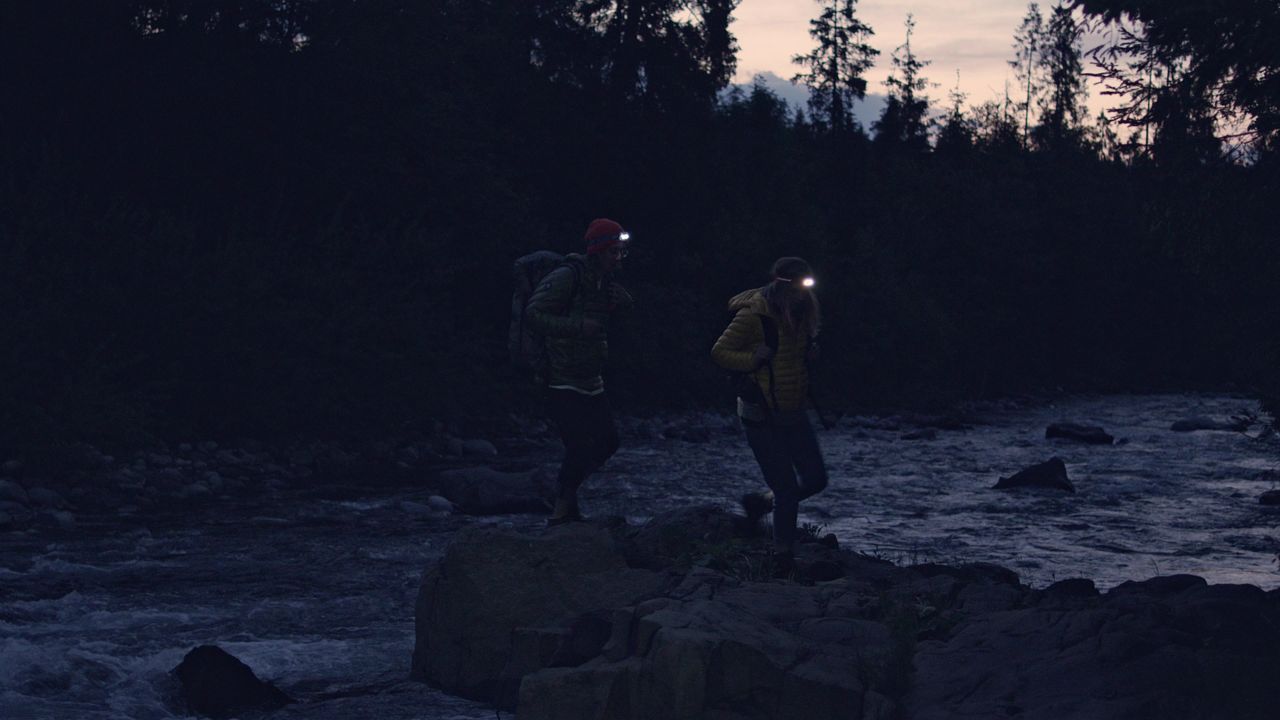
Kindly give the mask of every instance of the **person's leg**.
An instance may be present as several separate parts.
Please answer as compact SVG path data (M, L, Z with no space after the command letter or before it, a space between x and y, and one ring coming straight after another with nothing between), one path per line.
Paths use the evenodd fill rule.
M565 452L558 476L558 492L552 519L560 519L575 513L577 505L577 491L590 470L593 460L593 434L586 415L585 396L569 390L547 390L547 402L548 412L556 426L565 448Z
M788 453L799 475L798 500L803 500L820 492L826 488L828 483L828 474L816 434L807 416L802 421L787 427L784 437Z
M577 490L589 476L601 468L607 460L615 454L620 444L619 437L611 410L611 406L605 393L592 396L582 396L581 428L585 443L583 472L570 500L570 514L581 518L581 513L578 503Z
M791 457L776 428L768 426L755 427L747 426L746 431L748 442L764 476L765 481L774 494L773 518L775 543L780 553L789 554L794 540L799 497L799 490Z

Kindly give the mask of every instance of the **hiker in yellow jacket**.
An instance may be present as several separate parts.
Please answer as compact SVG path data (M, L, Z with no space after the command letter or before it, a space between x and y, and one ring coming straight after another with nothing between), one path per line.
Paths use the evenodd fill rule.
M816 360L818 349L815 341L820 325L820 307L815 294L811 267L801 258L785 257L774 263L770 284L738 294L728 303L734 317L712 348L712 359L725 370L742 374L738 396L738 413L750 446L773 496L772 503L776 558L781 569L787 572L793 565L793 553L799 502L826 488L828 476L817 438L807 413L810 363ZM742 499L749 515L760 515L768 511L768 497L750 493Z

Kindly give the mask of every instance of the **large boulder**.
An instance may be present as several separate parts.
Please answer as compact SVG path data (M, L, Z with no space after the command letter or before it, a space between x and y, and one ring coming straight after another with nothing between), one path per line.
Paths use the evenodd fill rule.
M1027 468L1007 478L1003 477L999 478L993 489L1007 489L1021 487L1033 487L1063 490L1074 493L1076 489L1067 476L1065 464L1060 458L1054 457L1047 461Z
M181 685L181 694L188 710L193 713L213 718L233 718L248 712L261 712L273 710L291 702L290 698L271 683L260 680L247 665L217 646L203 645L190 650L173 672Z
M1280 697L1280 594L1248 586L1209 586L1200 578L1183 575L1126 583L1102 595L1088 579L1067 579L1040 591L1027 588L1007 569L984 563L898 567L812 542L796 546L798 566L832 564L842 570L819 579L802 571L778 581L764 561L768 543L737 536L731 516L710 508L689 508L640 526L567 525L530 535L487 529L466 529L424 579L417 609L418 633L413 674L450 690L515 710L522 720L718 718L740 720L1034 717L1053 718L1271 718Z
M1070 587L1059 584L1039 594L1038 604L966 617L946 638L922 642L915 656L913 685L906 701L906 715L916 720L995 717L1120 719L1135 718L1215 718L1249 720L1276 717L1280 696L1280 602L1253 586L1207 586L1201 578L1176 576L1139 583L1127 583L1100 597L1087 581L1069 581Z
M544 512L550 509L555 497L556 485L554 476L541 468L513 472L503 471L488 467L479 466L452 469L440 473L436 480L439 494L453 503L463 512L476 515Z
M1104 428L1073 423L1055 423L1048 426L1045 433L1046 439L1065 439L1090 444L1101 444L1110 445L1114 443L1114 437L1105 432Z
M458 695L494 701L499 707L513 707L523 672L552 660L565 642L573 639L574 622L585 628L591 618L660 594L668 584L663 574L629 567L609 530L590 524L567 524L533 536L486 528L471 528L460 532L438 565L425 575L416 605L416 638L412 674Z
M792 575L798 582L776 582L766 560L768 541L741 539L732 516L712 508L689 508L638 527L583 524L560 526L532 536L481 528L463 531L437 566L425 575L418 603L414 675L453 692L518 711L520 718L652 718L703 717L780 718L892 717L896 703L879 690L878 668L901 653L902 641L889 630L884 602L888 574L907 572L814 542L796 548L801 568L836 564L843 572L822 574L831 581L815 583L801 570Z

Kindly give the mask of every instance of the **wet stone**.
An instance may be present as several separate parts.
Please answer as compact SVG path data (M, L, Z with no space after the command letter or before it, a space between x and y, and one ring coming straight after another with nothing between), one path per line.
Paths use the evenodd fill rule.
M28 493L24 490L22 486L15 482L10 480L0 480L0 501L7 501L26 505L29 501Z

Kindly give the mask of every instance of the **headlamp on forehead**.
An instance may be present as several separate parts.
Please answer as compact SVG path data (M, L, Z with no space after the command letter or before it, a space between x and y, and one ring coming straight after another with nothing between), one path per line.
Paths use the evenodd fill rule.
M630 240L631 236L629 232L623 231L618 236L618 240L622 242L626 242Z
M790 278L779 276L775 278L785 282L797 284L804 288L809 289L813 288L816 284L816 280L811 276L807 276L800 278Z

